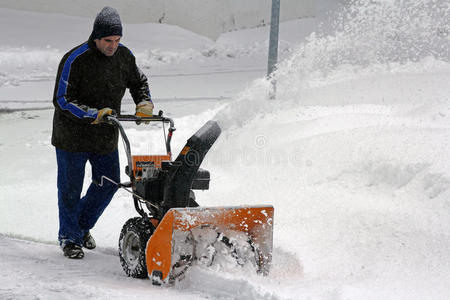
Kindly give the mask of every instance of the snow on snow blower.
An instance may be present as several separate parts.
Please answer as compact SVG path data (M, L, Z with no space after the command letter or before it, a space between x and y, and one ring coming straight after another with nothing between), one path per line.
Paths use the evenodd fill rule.
M187 142L176 159L172 161L171 140L175 129L173 120L164 116L160 110L159 115L147 118L130 115L109 116L106 121L117 126L124 142L127 159L126 173L131 181L124 183L117 183L106 177L101 177L132 193L135 208L140 216L128 220L123 226L119 240L119 254L121 265L128 276L139 278L150 278L155 285L173 282L182 278L191 265L196 264L208 267L222 265L250 268L260 274L267 275L271 264L273 221L273 207L269 205L261 206L221 207L200 207L196 201L193 190L209 190L210 175L208 171L199 168L205 156L222 131L216 122L208 120ZM131 155L130 143L121 122L129 122L144 123L161 122L165 139L166 155ZM164 124L169 124L167 131Z

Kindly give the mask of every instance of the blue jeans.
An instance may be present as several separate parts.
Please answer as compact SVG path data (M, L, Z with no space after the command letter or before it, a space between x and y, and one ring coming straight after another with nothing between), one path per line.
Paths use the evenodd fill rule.
M103 186L99 186L95 183L101 183L101 176L107 176L116 182L120 182L120 170L118 152L117 150L109 154L102 155L85 152L72 153L56 148L56 153L58 169L57 185L58 189L59 225L60 225L58 239L61 245L65 243L70 242L78 245L82 245L84 234L92 228L110 202L113 196L117 190L117 186L106 180L103 181ZM85 166L88 160L92 167L92 181L84 197L80 198L82 190L85 173Z

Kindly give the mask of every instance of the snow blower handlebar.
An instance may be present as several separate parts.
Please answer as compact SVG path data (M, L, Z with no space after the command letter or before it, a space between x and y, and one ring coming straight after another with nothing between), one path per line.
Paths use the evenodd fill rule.
M127 173L131 178L133 167L132 160L130 143L121 122L128 121L134 122L139 125L143 122L147 124L150 122L157 122L168 123L170 124L166 141L166 150L168 155L171 156L171 141L174 131L176 130L173 119L163 116L163 112L159 111L158 115L150 117L140 117L133 115L126 115L106 116L106 122L117 126L119 130L125 145L125 153L126 151L128 169Z

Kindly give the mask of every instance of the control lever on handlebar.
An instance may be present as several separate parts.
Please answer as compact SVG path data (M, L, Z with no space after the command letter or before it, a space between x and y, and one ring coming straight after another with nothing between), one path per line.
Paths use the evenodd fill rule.
M100 123L105 123L113 125L116 123L112 123L110 117L116 118L117 117L117 113L113 108L111 114L106 114L101 117L101 119Z
M176 129L174 125L174 121L168 117L164 117L161 110L158 114L148 118L142 117L138 117L134 115L107 115L106 119L108 123L117 126L124 142L125 146L125 150L127 158L128 163L127 165L129 170L132 170L132 162L130 144L128 138L124 129L121 122L129 121L136 122L141 121L158 122L169 123L168 133L166 140L166 151L169 156L172 154L171 149L171 141L173 133ZM130 175L133 173L130 171L128 175Z

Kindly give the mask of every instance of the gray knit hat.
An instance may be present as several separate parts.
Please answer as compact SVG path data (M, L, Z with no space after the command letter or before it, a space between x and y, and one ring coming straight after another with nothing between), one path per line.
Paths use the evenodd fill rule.
M93 26L93 30L91 35L93 39L100 39L107 36L111 36L115 35L122 36L122 25L118 11L116 9L109 7L104 7L97 15Z

